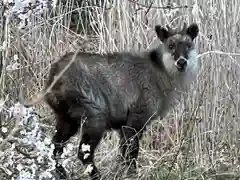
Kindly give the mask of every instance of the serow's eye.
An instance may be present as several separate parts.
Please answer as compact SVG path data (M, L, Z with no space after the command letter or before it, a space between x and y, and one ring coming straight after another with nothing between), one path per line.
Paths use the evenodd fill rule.
M174 49L174 45L173 44L169 44L168 48L171 50Z
M192 44L188 43L187 46L188 49L191 49L192 48Z

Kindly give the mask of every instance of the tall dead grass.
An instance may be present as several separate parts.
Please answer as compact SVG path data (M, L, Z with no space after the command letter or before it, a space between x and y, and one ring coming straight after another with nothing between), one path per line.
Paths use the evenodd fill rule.
M30 20L31 24L23 30L18 30L12 26L10 20L5 26L4 39L8 45L4 52L3 61L5 67L14 63L13 55L18 54L18 63L22 66L14 71L6 71L1 79L2 97L11 96L9 103L13 103L20 87L24 89L25 95L35 94L42 88L49 66L54 59L68 51L73 51L85 40L89 41L88 46L82 47L84 51L106 52L119 51L137 51L153 47L159 43L154 32L155 24L169 24L173 27L181 26L182 21L190 22L198 22L200 29L200 35L196 41L202 63L202 69L198 79L191 87L192 93L186 94L182 100L182 104L172 111L161 121L156 121L150 125L141 143L140 158L139 165L141 165L138 179L186 179L232 179L240 176L239 164L240 134L239 113L240 99L239 60L240 50L239 45L240 37L239 30L240 4L239 0L199 0L194 2L189 0L180 1L176 0L177 5L187 5L189 8L178 8L170 10L157 7L165 7L168 1L166 0L152 2L141 0L136 2L128 0L114 0L114 4L108 3L106 9L91 6L90 25L96 23L99 28L95 30L96 36L89 36L88 32L78 35L67 28L72 9L64 9L61 5L56 11L57 17L36 17L32 16ZM118 138L115 133L110 133L100 145L96 155L96 163L108 178L113 177L110 171L116 171L115 157L118 152ZM40 108L42 116L50 114L47 108ZM50 20L54 22L52 26ZM79 7L78 11L83 10Z

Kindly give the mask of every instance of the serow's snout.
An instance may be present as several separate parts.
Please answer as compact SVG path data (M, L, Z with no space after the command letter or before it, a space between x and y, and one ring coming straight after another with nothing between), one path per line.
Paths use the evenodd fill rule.
M186 69L187 65L187 60L186 59L181 57L182 58L180 58L176 61L176 65L179 71L184 71Z

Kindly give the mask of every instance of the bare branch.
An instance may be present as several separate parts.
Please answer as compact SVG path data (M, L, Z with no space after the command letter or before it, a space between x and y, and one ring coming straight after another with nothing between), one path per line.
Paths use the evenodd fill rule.
M179 6L175 6L175 7L170 4L169 5L161 7L157 6L152 6L151 7L151 8L158 9L171 9L186 8L194 8L191 6L183 5ZM142 4L132 0L128 0L129 2L134 3L140 6L144 7L149 8L149 5ZM151 2L151 5L154 3L152 2Z

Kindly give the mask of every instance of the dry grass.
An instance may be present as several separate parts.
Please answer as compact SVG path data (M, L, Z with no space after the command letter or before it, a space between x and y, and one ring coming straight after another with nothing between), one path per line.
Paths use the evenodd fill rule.
M158 42L154 32L154 25L171 23L174 28L180 25L182 21L199 23L200 35L196 41L202 63L202 70L197 81L190 87L194 90L182 99L182 103L161 121L156 121L150 125L142 140L139 160L140 170L140 175L137 179L217 179L236 179L240 177L239 161L240 137L239 109L240 103L240 75L239 71L240 55L240 25L240 0L198 0L199 11L181 8L170 10L155 7L166 7L167 0L155 1L150 9L127 0L114 0L114 6L106 10L94 7L91 14L92 23L97 23L99 27L95 32L97 35L93 37L89 36L87 31L79 36L67 28L68 18L68 13L63 11L62 7L58 9L57 15L54 19L54 25L50 25L48 17L32 17L30 21L32 25L19 32L9 22L5 28L4 39L9 43L3 54L3 62L4 66L14 63L13 56L18 53L18 61L23 67L11 72L4 72L1 81L2 98L9 95L10 99L6 105L14 103L20 87L24 89L26 97L41 90L44 83L43 79L47 75L49 66L52 60L68 51L73 51L85 40L89 41L88 46L84 47L85 51L105 52L110 51L136 51L156 46ZM109 133L98 149L96 155L96 164L109 179L118 178L116 174L110 174L117 171L116 156L118 152L118 138L115 133ZM49 118L49 109L43 106L39 108L41 116ZM181 5L194 6L193 1L183 0ZM138 3L150 5L149 1L139 0ZM75 155L69 166L75 166ZM73 168L77 171L80 165ZM3 120L3 124L10 123Z

